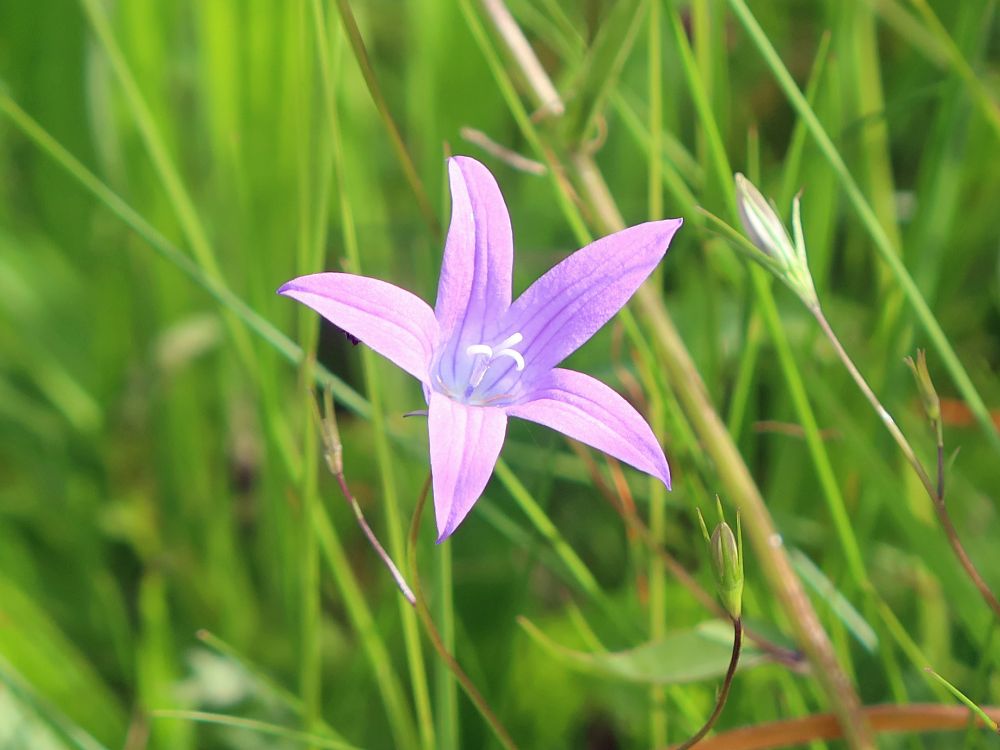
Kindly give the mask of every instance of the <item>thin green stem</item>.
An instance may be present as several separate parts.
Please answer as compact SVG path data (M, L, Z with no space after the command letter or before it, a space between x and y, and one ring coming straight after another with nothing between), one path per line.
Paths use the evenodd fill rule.
M408 564L412 577L415 596L415 609L433 646L481 715L490 727L498 741L509 750L516 750L516 746L506 729L474 684L445 646L427 606L420 579L417 562L417 548L421 519L431 485L431 478L429 475L418 498L411 523L408 541Z
M223 309L228 311L245 326L258 335L290 362L297 365L303 357L302 348L252 308L219 279L213 277L165 237L117 194L72 155L6 94L0 91L0 108L23 133L146 242L152 250L187 276L210 295ZM370 417L370 406L366 400L343 381L324 367L316 365L316 376L319 384L330 389L345 408L362 417Z
M743 0L728 0L730 5L758 49L787 98L805 124L820 150L836 173L850 201L873 241L880 256L887 265L907 298L944 364L951 375L958 390L967 403L994 448L1000 451L1000 432L993 423L986 406L936 319L902 261L900 254L892 244L843 159L816 115L802 94L765 33Z
M169 719L213 724L245 730L256 734L275 737L287 741L308 745L325 750L359 750L357 746L338 740L307 732L302 732L257 720L198 711L174 710L157 710L151 715L157 719Z
M593 574L562 536L558 529L509 466L502 459L496 464L495 475L504 485L535 528L551 546L579 588L618 626L630 631L635 628L628 626L621 616L620 611L603 591Z
M935 511L949 544L962 567L996 617L1000 620L1000 603L983 578L963 546L948 512L944 497L943 462L943 447L940 437L937 444L938 464L938 482L934 484L916 455L912 447L888 411L881 403L840 342L821 309L816 305L811 311L843 364L855 382L903 453L932 501Z
M383 388L378 363L373 352L366 348L361 352L364 379L371 407L372 432L388 531L390 553L394 559L402 559L405 549L404 532L396 481L396 461L390 449L382 395ZM313 15L324 85L324 98L334 157L334 169L337 181L342 235L345 256L352 271L358 273L363 271L354 219L345 177L345 160L339 120L333 95L333 78L327 39L327 28L320 0L312 0ZM427 673L413 609L401 600L399 606L413 694L422 744L426 750L436 748L433 713L430 700ZM349 9L341 8L341 16L353 45L357 30ZM366 55L359 63L363 68L367 61Z
M441 234L441 228L422 182L400 132L393 118L383 94L352 10L348 0L335 0L345 32L349 41L355 58L377 110L390 139L391 144L403 170L406 179L417 201L419 209L432 234L438 238Z
M802 427L806 441L829 512L852 578L861 591L871 591L864 560L828 453L825 446L800 373L793 356L768 283L768 274L762 269L755 266L749 269L758 304L775 347L790 398Z
M996 137L1000 139L1000 106L990 93L986 85L980 80L956 43L926 0L910 0L929 30L951 62L952 68L956 71L968 88L977 106Z
M662 156L663 110L661 3L657 0L649 3L647 26L648 62L648 88L649 110L648 115L649 143L647 198L647 214L650 220L661 219L663 212L663 179ZM649 587L649 634L652 639L662 638L666 631L666 610L667 590L665 570L655 555L650 557L648 573ZM668 719L665 688L653 685L650 689L650 740L655 747L665 744L668 736ZM654 540L662 540L666 526L666 504L665 489L659 481L651 479L649 483L650 490L649 513L649 531ZM651 420L655 435L662 435L664 410L655 396L650 403ZM650 283L662 284L662 274L658 269Z

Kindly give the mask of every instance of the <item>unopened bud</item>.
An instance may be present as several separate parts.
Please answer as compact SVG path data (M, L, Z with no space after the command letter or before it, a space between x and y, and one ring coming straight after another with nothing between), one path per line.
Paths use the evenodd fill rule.
M930 420L935 423L939 423L941 416L939 398L928 371L926 360L926 352L921 349L917 351L916 363L911 357L906 357L904 361L910 368L914 375L924 410Z
M732 530L726 522L722 521L716 527L711 535L710 546L720 599L727 612L735 619L741 617L742 603L742 595L744 582L742 558L740 547Z
M817 304L816 292L806 260L805 243L801 224L800 205L798 197L793 200L793 218L794 242L774 208L745 176L737 172L735 176L736 199L742 225L747 236L764 256L754 258L771 271L788 286L808 305Z

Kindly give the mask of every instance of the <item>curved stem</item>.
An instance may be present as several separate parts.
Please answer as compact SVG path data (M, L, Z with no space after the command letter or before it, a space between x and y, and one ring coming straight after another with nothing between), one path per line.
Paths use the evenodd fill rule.
M917 457L912 447L892 417L879 400L844 348L819 306L813 305L810 310L840 359L863 394L872 406L903 453L932 501L936 514L951 548L962 567L996 617L1000 620L1000 603L981 575L962 544L948 512L944 498L943 443L938 429L937 450L937 483L933 482Z
M417 542L422 514L425 506L432 479L429 475L422 488L414 512L409 533L408 546L408 561L415 597L414 606L429 639L442 660L455 677L476 708L493 731L501 745L509 750L517 750L517 746L499 719L471 680L466 674L452 654L447 650L430 614L423 591L417 565Z
M738 664L742 640L742 622L740 618L734 618L732 622L734 627L734 639L731 660L713 712L701 729L690 739L675 748L675 750L688 750L693 747L703 739L715 724L721 714L726 702Z

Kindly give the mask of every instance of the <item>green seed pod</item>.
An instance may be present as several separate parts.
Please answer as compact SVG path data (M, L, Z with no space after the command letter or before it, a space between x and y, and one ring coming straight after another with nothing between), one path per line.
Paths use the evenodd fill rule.
M792 222L794 238L790 236L774 208L744 175L737 173L735 177L735 187L738 211L746 235L762 254L754 259L771 271L800 297L807 306L818 305L816 293L806 257L804 236L802 231L799 198L794 199L792 210Z

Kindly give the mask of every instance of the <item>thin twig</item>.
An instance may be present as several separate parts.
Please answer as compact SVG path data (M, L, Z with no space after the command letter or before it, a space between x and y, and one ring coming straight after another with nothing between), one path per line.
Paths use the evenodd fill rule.
M324 447L324 457L330 471L334 476L346 501L351 508L359 526L378 556L389 571L400 591L411 605L415 604L415 596L402 574L380 542L367 522L360 506L347 484L343 469L342 455L343 451L332 406L332 398L327 390L324 395L324 408L325 416L321 416L316 401L311 401L314 419L319 427Z
M501 744L509 750L517 750L517 747L504 726L471 680L445 646L428 609L422 588L417 563L417 544L421 519L431 484L431 478L429 475L419 495L411 523L408 542L408 564L413 580L415 593L415 609L433 646L444 663L458 681L467 695L488 724Z
M482 131L469 127L460 128L459 134L462 139L481 148L488 153L515 169L537 175L545 175L548 168L542 163L522 155L498 143Z
M733 618L734 636L733 649L730 663L717 699L715 709L701 729L691 738L677 747L676 750L688 750L693 747L703 739L715 724L721 714L726 702L736 671L740 655L743 629L741 618Z
M943 440L940 426L937 432L937 482L932 482L912 447L894 420L873 391L848 354L819 306L814 304L810 309L839 358L863 394L872 406L901 450L927 492L949 544L962 567L996 617L1000 620L1000 603L981 575L962 544L948 512L944 497Z

